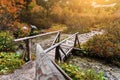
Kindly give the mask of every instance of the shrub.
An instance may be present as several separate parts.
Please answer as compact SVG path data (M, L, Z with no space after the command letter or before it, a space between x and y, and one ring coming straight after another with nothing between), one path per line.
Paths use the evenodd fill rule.
M15 53L9 53L1 52L0 55L0 74L4 74L12 72L17 68L20 68L21 65L24 64L24 61L20 59L21 57L22 56Z
M31 30L30 31L30 26L25 23L23 23L15 22L15 26L16 28L13 33L16 39L17 38L24 37L29 35Z
M67 30L67 26L62 24L52 24L51 28L50 28L44 31L47 32L60 30L65 31Z
M15 51L16 47L14 43L13 45L13 39L14 39L13 35L9 32L0 31L0 52L6 52L11 51L9 52L14 51Z
M91 39L85 44L84 45L84 49L88 51L89 53L88 54L92 56L94 55L95 56L106 58L115 58L116 56L120 57L120 43L115 43L117 42L117 38L116 40L112 35L110 36L109 34L109 37L105 35L97 35L95 36Z
M120 33L119 30L120 32L120 27L119 26L115 26L114 28L111 26L106 28L106 33L102 35L97 35L95 36L83 45L83 48L88 51L88 55L102 57L106 59L111 61L120 59L120 38L119 37Z
M62 69L74 80L105 80L104 73L100 71L101 72L96 73L93 69L83 70L82 70L77 66L76 66L69 64L63 63L65 64L59 64Z

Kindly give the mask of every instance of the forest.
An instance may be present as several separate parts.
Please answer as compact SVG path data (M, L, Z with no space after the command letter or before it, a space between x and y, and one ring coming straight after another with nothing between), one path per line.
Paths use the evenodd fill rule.
M83 56L88 58L104 60L105 61L109 64L116 65L114 66L120 67L120 14L120 1L118 0L0 0L0 73L1 75L10 73L21 66L27 62L27 58L26 60L22 60L22 54L16 54L16 50L18 49L18 45L17 45L12 41L15 39L31 36L39 34L53 31L62 30L64 34L71 34L77 32L79 32L79 34L84 34L93 31L102 31L103 29L104 33L102 34L98 34L94 36L90 39L84 43L80 45L82 49L82 52L76 52L77 55ZM107 80L104 76L104 71L99 71L97 75L95 71L96 70L91 69L82 71L78 67L76 64L71 64L66 62L66 63L57 64L74 80ZM35 58L35 54L31 57ZM111 79L109 80L113 80L115 79ZM82 72L81 74L80 71Z

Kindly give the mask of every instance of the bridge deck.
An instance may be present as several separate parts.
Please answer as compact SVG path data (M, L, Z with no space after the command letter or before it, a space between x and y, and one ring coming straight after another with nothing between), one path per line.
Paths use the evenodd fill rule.
M43 49L39 43L37 44L36 49L36 75L35 80L67 80L65 79L69 80L73 80L57 65L54 61L56 60L60 61L64 61L72 51L73 49L77 44L77 43L79 44L78 36L78 32L72 35L67 38L63 39L65 40L60 41L60 31L55 32L57 31L53 32L51 32L43 34L41 34L29 37L22 38L14 40L14 41L18 42L16 41L24 41L26 45L25 44L26 48L25 46L26 51L25 49L26 52L23 55L23 59L27 56L28 56L28 60L32 59L31 58L31 49L32 39L35 38L42 36L44 36L50 34L57 33L56 37L55 38L52 43L52 45L48 48L44 50Z
M69 50L73 49L74 46L74 42L73 41L70 41L68 40L66 42L63 43L60 46L62 48L63 52L60 50L60 54L63 61L63 58L65 58L65 55L69 55L70 53L68 53L69 52ZM47 54L50 59L55 60L55 51L56 49L54 49L49 52ZM66 54L64 55L64 54ZM63 53L64 52L64 53Z

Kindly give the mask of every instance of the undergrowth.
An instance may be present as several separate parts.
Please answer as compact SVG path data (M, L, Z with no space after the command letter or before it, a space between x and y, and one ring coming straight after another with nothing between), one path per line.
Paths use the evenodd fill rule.
M97 73L92 69L88 69L84 70L81 69L77 66L65 63L59 63L59 65L70 77L74 80L105 80L104 73L101 71Z
M21 67L21 64L22 66L25 62L21 59L21 55L19 55L15 53L10 53L0 52L0 74L7 74L12 72L16 69Z

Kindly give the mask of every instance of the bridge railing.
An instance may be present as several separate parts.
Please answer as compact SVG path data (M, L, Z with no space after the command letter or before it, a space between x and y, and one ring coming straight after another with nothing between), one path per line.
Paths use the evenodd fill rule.
M73 48L77 46L77 45L81 45L79 43L78 36L78 32L61 41L60 40L60 34L59 31L53 42L51 47L48 48L44 50L43 49L38 43L36 46L36 56L37 54L36 59L36 80L40 80L45 79L50 77L52 80L52 78L55 79L57 78L57 80L73 80L58 66L54 60L50 58L49 52L55 49L55 53L52 53L56 55L54 56L57 61L64 61L62 60L61 51L65 56L64 60L66 57L67 59L67 55L65 54L70 54L68 53L72 52ZM65 51L62 49L64 47L61 47L62 44L68 40L70 39L73 39L74 43L73 44L67 52L63 52ZM53 77L50 76L53 75L55 76L51 76ZM53 74L57 74L55 75ZM48 70L50 71L47 71ZM45 75L47 76L44 76Z
M60 33L58 33L51 47L48 48L44 50L44 53L47 53L54 49L55 49L55 58L56 60L60 60L61 61L66 59L69 54L70 53L71 53L74 47L78 46L80 49L80 43L78 37L78 32L76 33L61 41L60 40ZM69 50L66 52L63 50L61 46L62 44L63 43L68 40L70 39L73 38L74 39L74 43L73 46L71 46ZM64 54L65 57L62 59L62 57L60 51Z
M23 54L22 59L25 59L26 55L28 59L28 61L31 60L31 53L30 55L31 51L31 41L32 39L44 36L57 33L57 35L60 34L61 30L57 31L55 31L42 34L40 34L32 36L22 38L16 39L13 41L17 43L23 41L25 44L25 46Z
M49 58L49 55L45 54L45 53L42 47L38 44L36 44L36 69L35 67L36 71L35 76L35 80L50 80L48 79L53 80L72 80L61 68L57 65L55 61Z

